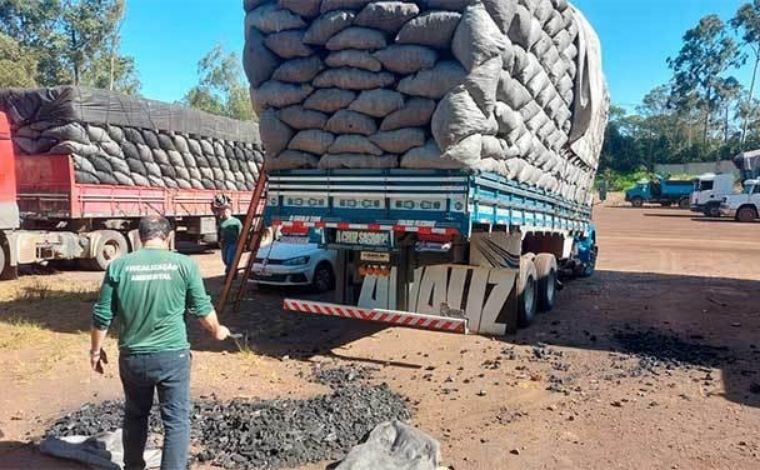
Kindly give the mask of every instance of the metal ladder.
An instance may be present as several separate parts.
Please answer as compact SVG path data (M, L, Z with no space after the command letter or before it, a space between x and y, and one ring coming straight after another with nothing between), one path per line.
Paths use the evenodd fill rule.
M266 202L267 177L262 164L259 174L238 242L231 269L227 272L222 293L217 300L216 309L217 313L221 315L226 307L231 293L236 275L242 271L243 275L239 277L239 283L238 288L234 294L234 312L238 311L244 294L247 289L248 283L265 230L263 218ZM247 250L249 255L244 268L239 268L240 260Z

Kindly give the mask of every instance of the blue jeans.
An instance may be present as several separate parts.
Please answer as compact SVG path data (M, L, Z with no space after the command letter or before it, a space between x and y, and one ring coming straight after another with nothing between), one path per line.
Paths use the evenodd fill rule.
M121 355L119 359L119 370L125 394L125 412L123 430L123 441L125 470L143 470L146 464L143 458L148 432L149 417L154 397L154 390L157 390L164 429L164 440L161 470L187 470L190 439L190 379L191 357L189 350L182 350L145 354Z
M236 249L237 242L233 243L227 244L222 245L221 255L225 266L225 274L228 273L230 269L233 269L232 264L233 266Z

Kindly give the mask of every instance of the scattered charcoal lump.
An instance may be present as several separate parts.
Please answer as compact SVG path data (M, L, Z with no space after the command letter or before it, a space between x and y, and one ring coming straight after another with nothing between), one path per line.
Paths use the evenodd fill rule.
M364 382L370 378L372 373L377 369L367 368L369 367L342 366L331 368L325 368L317 364L312 370L312 377L314 382L329 386L336 389L350 384L354 384L358 382Z
M379 168L446 169L492 172L576 202L590 205L592 184L597 169L607 120L609 100L602 71L600 44L597 35L583 15L565 0L478 0L404 1L346 0L305 1L260 0L244 2L246 46L244 56L254 108L260 111L263 126L277 131L262 135L271 169L360 169ZM303 148L304 130L328 131L338 144L325 152L324 144ZM295 106L324 113L319 119L284 120L283 110ZM374 146L345 149L345 136L364 135ZM304 158L284 158L280 155L293 149L309 154Z
M220 117L187 108L101 90L66 86L47 89L0 91L0 109L9 115L16 151L26 155L71 154L73 163L77 183L159 187L183 189L243 191L252 189L258 176L258 168L263 160L263 150L257 124Z
M201 449L194 459L225 468L249 469L294 467L308 463L341 459L376 426L387 421L408 421L411 416L403 398L390 390L387 385L376 386L348 385L331 393L304 400L235 400L228 402L201 400L194 402L191 419L193 442ZM56 421L47 433L52 436L91 435L120 428L124 405L116 402L105 402L99 405L88 405ZM158 408L153 408L150 421L151 432L161 433Z
M658 368L672 369L677 368L690 369L696 367L718 367L732 360L726 348L696 343L687 342L677 336L670 334L664 334L653 329L643 330L626 329L613 332L613 337L622 347L624 352L636 356L639 360L639 367L640 371L657 372Z

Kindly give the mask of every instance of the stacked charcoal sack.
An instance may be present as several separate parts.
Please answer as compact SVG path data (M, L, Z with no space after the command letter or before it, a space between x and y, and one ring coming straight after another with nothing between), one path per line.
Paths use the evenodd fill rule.
M598 37L583 16L565 0L429 0L383 1L361 0L246 0L244 67L250 82L253 105L261 117L261 133L268 169L320 168L325 169L415 168L424 169L464 169L494 172L578 202L588 203L607 118L608 98L602 74Z
M72 87L59 87L49 89L0 91L0 109L8 114L12 124L12 137L17 150L24 154L71 154L74 162L75 178L78 183L218 190L249 190L253 188L263 156L257 125L251 122L241 122L182 107L100 90Z

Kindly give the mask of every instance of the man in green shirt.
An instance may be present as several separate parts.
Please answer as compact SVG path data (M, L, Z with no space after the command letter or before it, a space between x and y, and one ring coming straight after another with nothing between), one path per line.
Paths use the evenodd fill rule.
M233 216L231 208L228 204L219 209L219 213L220 223L219 227L222 258L225 266L225 275L228 271L233 268L235 252L242 229L242 224L238 218Z
M115 317L119 316L119 369L125 395L125 411L123 431L124 461L126 470L146 468L143 457L148 431L148 420L155 392L157 388L165 434L161 470L185 470L187 466L190 437L190 405L189 388L191 360L185 322L185 313L196 318L219 341L225 340L230 334L227 327L220 325L204 286L198 267L189 257L169 251L167 241L172 227L164 217L151 216L140 220L139 233L144 248L112 261L105 275L99 298L93 309L93 325L91 333L91 367L100 374L107 360L102 348L109 327Z

